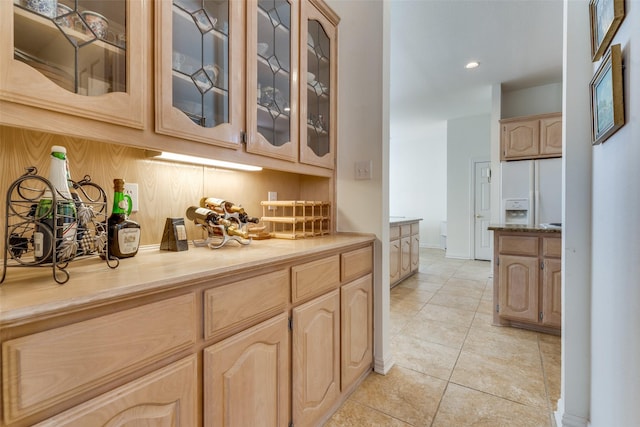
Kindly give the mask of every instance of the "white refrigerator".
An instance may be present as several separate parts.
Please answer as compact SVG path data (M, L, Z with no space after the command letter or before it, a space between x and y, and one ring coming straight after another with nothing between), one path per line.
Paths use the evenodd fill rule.
M562 217L562 158L553 158L551 159L528 160L501 162L501 210L502 214L501 221L505 223L505 199L527 199L529 203L528 223L530 226L544 224L561 223Z

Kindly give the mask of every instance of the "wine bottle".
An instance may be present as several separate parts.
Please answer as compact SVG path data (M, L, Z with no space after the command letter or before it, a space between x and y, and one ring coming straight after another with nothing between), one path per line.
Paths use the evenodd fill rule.
M38 203L36 214L38 221L34 235L34 255L37 262L52 262L55 249L55 261L67 261L75 256L77 248L76 236L77 224L77 213L75 204L69 189L69 175L66 148L61 146L51 146L49 180L52 188L47 188Z
M193 221L197 224L206 225L222 225L228 227L232 225L231 222L223 218L223 216L216 212L210 209L203 207L190 206L186 211L186 215L188 219Z
M137 222L128 219L128 215L131 213L132 205L130 196L124 194L124 179L114 179L114 198L112 212L108 219L108 248L109 258L115 257L120 258L132 257L136 255L139 249L141 228Z
M260 218L251 217L245 212L244 208L233 203L222 199L209 197L211 198L202 198L200 201L200 206L210 209L221 214L236 214L240 222L245 223L249 222L254 223L258 223Z

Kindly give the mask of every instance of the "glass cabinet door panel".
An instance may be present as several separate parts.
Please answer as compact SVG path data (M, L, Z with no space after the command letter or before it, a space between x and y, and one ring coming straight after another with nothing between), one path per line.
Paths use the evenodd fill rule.
M242 105L238 102L244 96L238 79L229 79L229 75L241 73L241 44L243 40L242 3L226 0L167 0L159 2L157 20L156 45L159 61L157 65L159 69L160 83L157 87L157 124L155 129L159 132L224 146L237 147L241 136Z
M300 162L330 168L334 168L334 153L336 129L334 122L336 115L336 101L335 97L336 77L336 51L335 36L337 23L330 22L324 15L310 5L306 5L303 9L303 22L305 27L301 33L301 41L303 45L301 52L301 62L305 70L301 78L301 112L300 125L301 129Z
M9 30L12 36L13 44L3 46L2 50L11 50L11 60L3 64L2 75L6 77L1 84L0 92L4 98L53 110L135 127L142 127L142 107L143 97L142 77L145 73L142 57L142 35L144 30L143 9L139 2L123 0L98 1L94 0L16 0L0 4L3 37L8 35L4 32Z
M250 39L247 51L249 63L254 65L248 72L248 95L247 105L249 116L247 150L252 152L293 161L297 160L297 83L296 79L298 54L297 55L298 2L291 2L287 0L255 0L250 3Z

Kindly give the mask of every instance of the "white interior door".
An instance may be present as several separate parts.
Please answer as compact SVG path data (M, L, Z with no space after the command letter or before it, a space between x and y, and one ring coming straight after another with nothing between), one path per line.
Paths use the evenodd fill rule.
M474 162L474 259L483 260L491 260L492 255L491 238L491 234L488 228L491 216L490 205L490 187L491 175L490 162L486 161Z

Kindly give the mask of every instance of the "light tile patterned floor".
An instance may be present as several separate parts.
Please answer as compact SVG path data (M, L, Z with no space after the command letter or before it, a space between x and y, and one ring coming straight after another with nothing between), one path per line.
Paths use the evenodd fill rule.
M441 249L421 249L420 271L392 289L390 310L393 352L396 363L387 375L371 374L325 425L325 427L352 426L356 427L391 426L450 427L474 426L497 427L555 427L553 413L560 391L560 337L512 328L492 326L492 284L490 262L447 259Z

